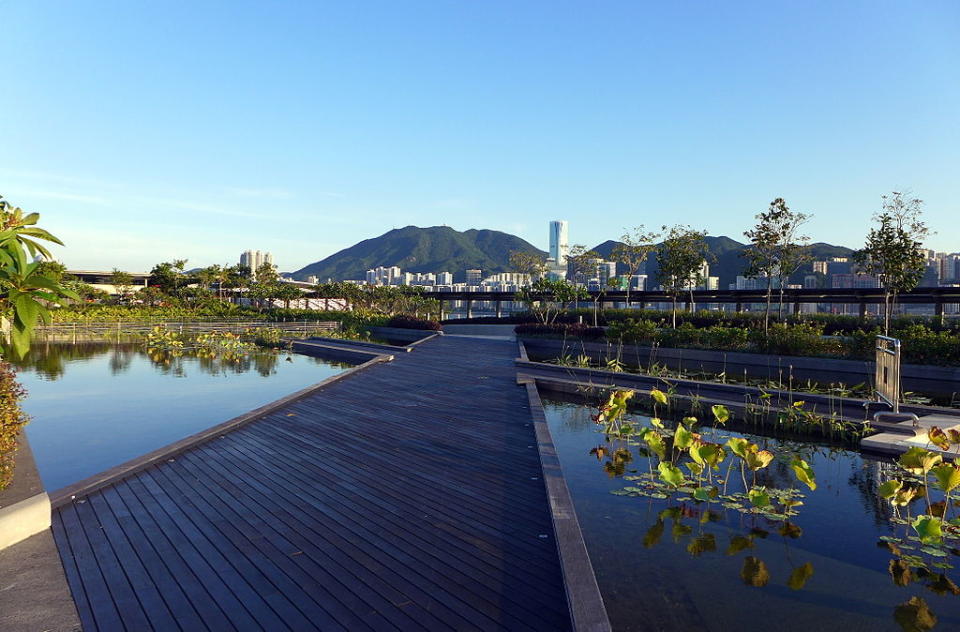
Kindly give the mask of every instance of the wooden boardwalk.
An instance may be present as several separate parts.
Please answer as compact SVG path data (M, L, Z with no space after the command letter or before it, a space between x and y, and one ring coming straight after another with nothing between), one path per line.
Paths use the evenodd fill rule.
M551 630L570 629L570 617L525 388L516 386L515 343L444 336L331 385L272 414L55 509L52 527L85 631L100 630Z

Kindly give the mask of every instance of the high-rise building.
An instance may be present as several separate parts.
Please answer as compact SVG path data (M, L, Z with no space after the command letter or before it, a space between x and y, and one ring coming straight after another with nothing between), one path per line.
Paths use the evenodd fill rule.
M469 286L477 286L481 285L483 278L481 269L466 269L466 284Z
M437 274L437 285L443 285L445 286L453 284L453 274L449 272L444 271Z
M568 237L568 222L565 220L555 220L550 222L549 256L554 262L557 267L565 267L569 250Z
M247 250L240 255L239 264L250 269L251 275L255 277L257 271L263 264L268 264L273 268L273 258L271 252L262 252L258 250Z

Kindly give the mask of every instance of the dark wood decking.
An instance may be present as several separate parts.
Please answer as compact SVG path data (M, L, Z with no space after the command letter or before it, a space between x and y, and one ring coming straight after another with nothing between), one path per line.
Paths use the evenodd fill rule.
M387 364L373 366L265 417L54 510L53 530L85 630L375 630L454 629L565 630L571 625L526 392L515 380L515 343L447 337L429 342Z

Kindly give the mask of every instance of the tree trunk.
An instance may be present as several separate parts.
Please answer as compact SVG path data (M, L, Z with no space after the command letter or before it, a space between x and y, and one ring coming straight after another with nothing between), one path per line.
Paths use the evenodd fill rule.
M766 307L764 325L764 330L766 334L769 329L769 320L771 308L772 296L772 278L768 276L768 284L766 296Z

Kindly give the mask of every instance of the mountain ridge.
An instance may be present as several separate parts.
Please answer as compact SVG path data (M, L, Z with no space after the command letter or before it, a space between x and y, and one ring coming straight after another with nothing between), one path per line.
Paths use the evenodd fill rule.
M380 266L398 266L405 272L452 272L456 283L463 281L466 268L480 268L485 275L509 271L509 253L517 250L545 256L546 252L517 236L501 231L482 229L459 231L447 226L418 227L413 225L388 231L376 237L366 239L291 273L292 278L302 280L315 274L320 280L364 279L366 270ZM748 245L726 236L707 236L706 241L711 257L711 275L720 277L720 288L727 288L744 269L746 262L742 254ZM848 256L854 250L817 241L809 246L814 259ZM608 260L619 241L608 240L592 248L600 256ZM647 262L647 273L652 277L656 272L655 257L652 253ZM795 280L812 271L808 263L793 276ZM617 272L624 273L626 268L619 264Z

